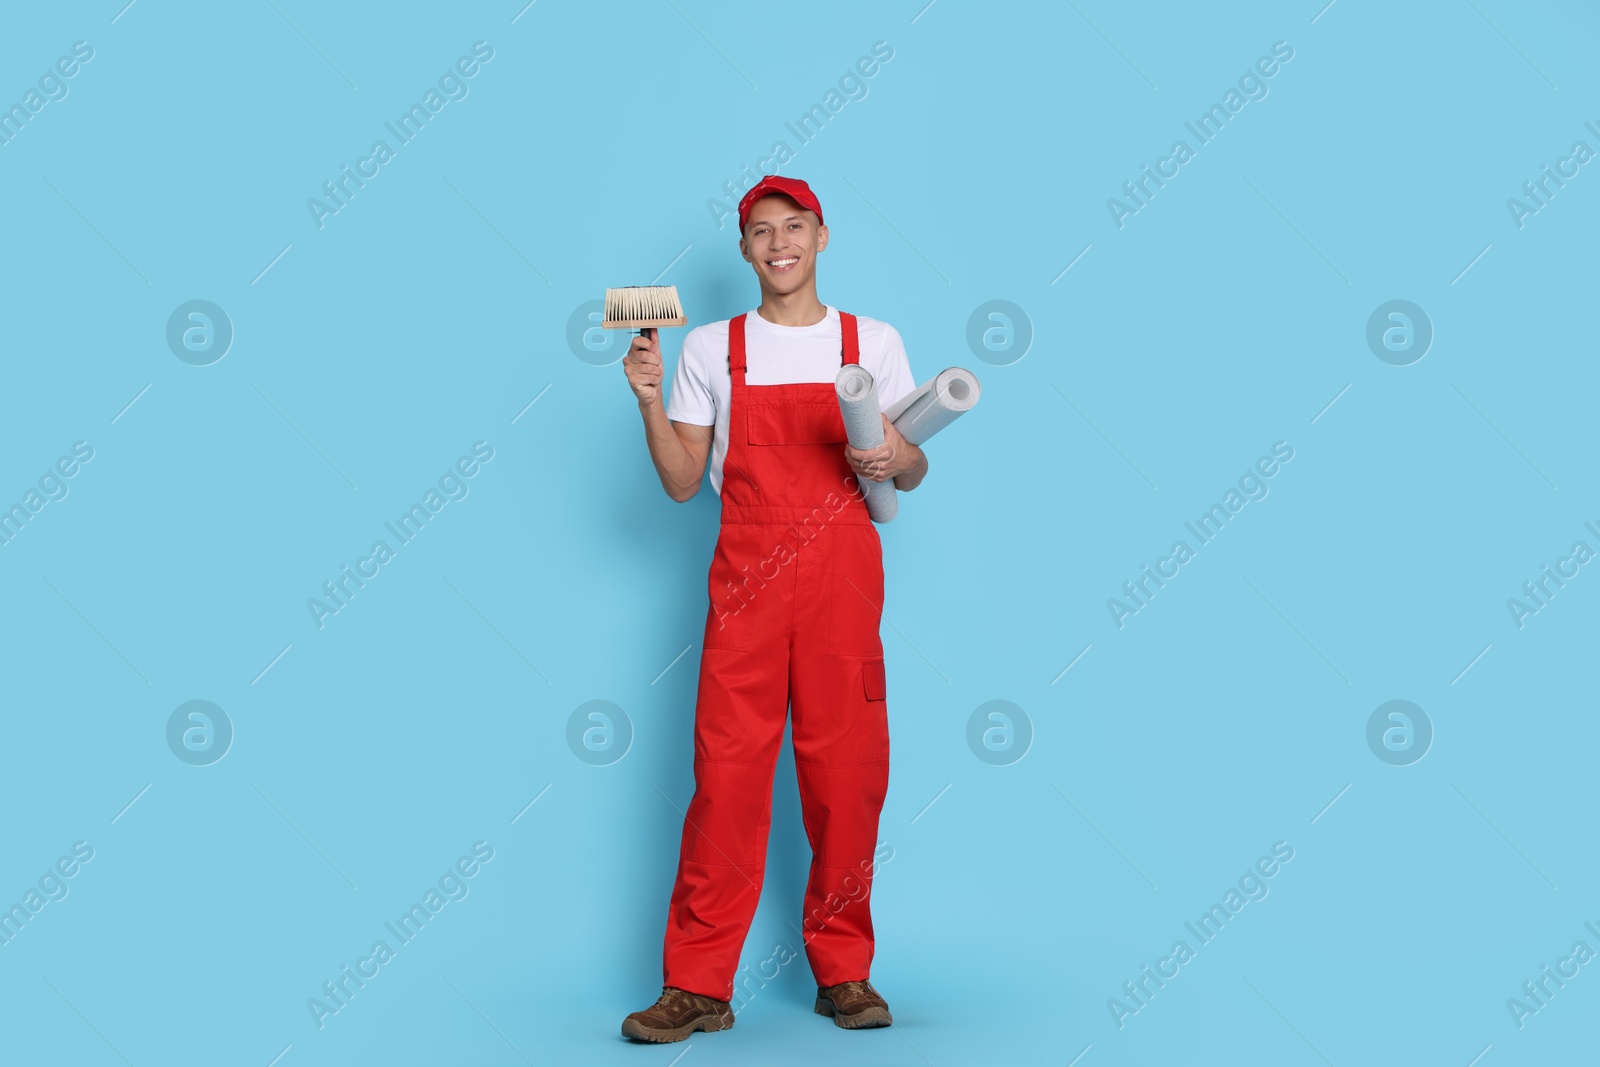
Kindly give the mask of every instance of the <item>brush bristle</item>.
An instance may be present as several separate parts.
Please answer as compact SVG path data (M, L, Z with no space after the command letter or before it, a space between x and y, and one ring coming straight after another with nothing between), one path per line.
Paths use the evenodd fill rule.
M602 328L640 328L685 325L687 321L675 286L634 286L607 289L605 295Z

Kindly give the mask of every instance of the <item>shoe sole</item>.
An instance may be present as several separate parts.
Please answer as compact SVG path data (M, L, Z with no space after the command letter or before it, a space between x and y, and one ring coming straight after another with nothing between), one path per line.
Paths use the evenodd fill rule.
M703 1016L690 1023L672 1029L652 1029L630 1018L625 1020L621 1028L622 1035L632 1040L650 1043L670 1043L685 1040L697 1031L713 1032L731 1029L734 1024L734 1016L731 1011L721 1016Z
M879 1028L892 1025L892 1016L887 1008L870 1007L853 1015L845 1015L837 1013L833 1002L825 997L819 997L815 1002L814 1013L833 1018L836 1026L847 1029Z

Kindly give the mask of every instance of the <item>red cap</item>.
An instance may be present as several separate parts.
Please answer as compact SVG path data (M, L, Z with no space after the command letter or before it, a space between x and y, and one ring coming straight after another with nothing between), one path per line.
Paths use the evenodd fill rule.
M823 221L819 202L807 183L803 180L775 175L766 175L742 197L737 208L741 235L746 225L749 212L755 202L768 195L779 194L789 197L802 207L816 213L820 225Z

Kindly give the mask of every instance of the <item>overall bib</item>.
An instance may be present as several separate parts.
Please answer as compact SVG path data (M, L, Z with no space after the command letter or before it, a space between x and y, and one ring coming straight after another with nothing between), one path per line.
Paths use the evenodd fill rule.
M788 711L792 707L792 739L805 829L813 852L804 905L805 951L819 986L868 978L874 947L869 901L878 820L887 789L889 745L880 621L883 599L882 546L844 451L845 431L833 382L747 386L743 314L729 322L731 403L721 496L721 526L708 579L710 600L699 676L694 735L695 792L687 812L665 938L664 984L731 1001L734 976L763 882L774 772ZM856 317L840 312L844 363L859 362Z

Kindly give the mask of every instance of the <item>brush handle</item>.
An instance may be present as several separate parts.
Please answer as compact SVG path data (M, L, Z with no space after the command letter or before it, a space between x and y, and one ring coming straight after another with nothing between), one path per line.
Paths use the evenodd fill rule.
M655 327L645 327L640 329L640 336L644 337L648 340L655 340Z

